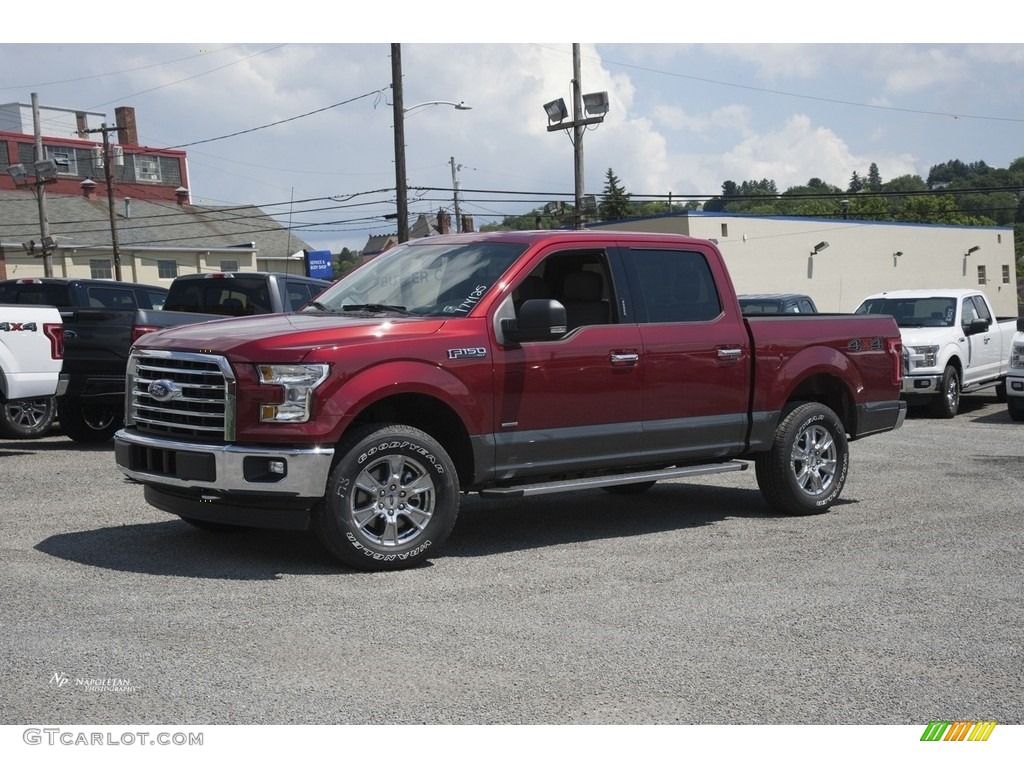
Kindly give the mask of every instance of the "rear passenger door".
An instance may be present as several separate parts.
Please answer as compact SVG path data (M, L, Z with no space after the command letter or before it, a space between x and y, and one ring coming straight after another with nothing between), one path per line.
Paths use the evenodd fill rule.
M732 456L745 443L751 362L748 335L743 321L732 302L726 302L717 285L727 278L719 262L698 250L632 248L624 258L634 298L642 345L641 355L644 383L642 414L644 451L653 459L701 459Z

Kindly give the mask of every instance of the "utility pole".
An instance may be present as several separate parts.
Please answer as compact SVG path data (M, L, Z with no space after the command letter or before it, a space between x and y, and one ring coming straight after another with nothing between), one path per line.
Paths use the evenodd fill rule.
M402 70L400 44L391 44L393 107L396 186L397 224L397 239L400 244L409 241L408 207L404 129L404 102L402 82Z
M453 156L450 159L452 173L453 201L454 214L456 222L456 232L462 232L463 230L460 212L458 195L459 185L457 178L457 171L462 166L457 166Z
M106 123L102 123L100 128L87 130L86 133L102 133L103 139L103 147L104 167L107 190L114 270L116 280L121 282L122 276L120 254L116 223L114 195L114 185L109 137L109 132L123 130L121 126L108 127Z
M49 227L45 199L45 184L37 180L36 191L38 206L44 273L44 277L53 277L51 246L52 241L49 234ZM35 150L35 157L37 162L45 160L41 131L40 111L37 93L32 93L31 98L34 128Z
M580 120L583 113L583 103L581 79L581 61L580 46L577 42L572 45L573 67L573 130L575 193L574 228L578 230L583 228L582 205L584 182L583 135L585 126Z

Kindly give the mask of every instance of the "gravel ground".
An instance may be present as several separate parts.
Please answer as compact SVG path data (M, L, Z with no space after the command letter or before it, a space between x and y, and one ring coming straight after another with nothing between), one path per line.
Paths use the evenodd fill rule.
M773 517L757 491L753 471L664 483L635 498L588 492L511 502L467 498L447 548L427 566L404 572L365 574L337 565L303 532L204 533L144 503L141 487L123 483L110 446L80 446L57 433L34 441L0 441L0 607L0 672L7 684L0 700L0 723L365 724L922 724L938 718L1022 723L1024 594L1021 515L1024 492L1024 431L992 397L966 396L957 419L942 422L914 412L901 430L851 444L851 473L842 502L824 516Z

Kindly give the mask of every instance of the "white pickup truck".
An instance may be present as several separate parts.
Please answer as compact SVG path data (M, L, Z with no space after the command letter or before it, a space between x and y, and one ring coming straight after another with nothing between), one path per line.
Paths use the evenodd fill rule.
M63 323L59 310L54 307L19 305L0 305L0 435L7 437L30 437L40 433L43 421L47 427L52 419L52 396L62 394L67 385L67 380L61 373L63 362ZM40 412L41 408L48 411L48 415Z
M997 318L987 297L980 291L968 289L921 289L892 291L868 296L855 313L887 314L894 317L900 329L904 353L903 394L909 404L928 402L934 417L953 418L958 411L961 393L993 387L1000 400L1006 396L1006 378L1011 345L1016 328L1016 318Z
M1017 324L1017 332L1013 338L1010 350L1006 383L1007 407L1011 419L1019 422L1024 421L1024 318L1019 318Z

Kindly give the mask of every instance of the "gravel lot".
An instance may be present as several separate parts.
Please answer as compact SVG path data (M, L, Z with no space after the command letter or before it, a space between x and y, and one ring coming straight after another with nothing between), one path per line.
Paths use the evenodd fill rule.
M0 606L0 670L7 685L0 700L0 723L208 724L925 724L936 718L1024 723L1024 580L1021 514L1024 492L1024 431L992 397L967 396L955 421L938 421L913 412L902 430L852 444L851 474L842 503L825 516L775 518L762 501L751 470L679 483L665 482L639 497L617 497L598 491L513 502L466 499L449 545L430 565L402 573L364 574L334 564L308 534L285 532L204 533L145 504L141 487L123 483L110 446L83 447L56 433L38 441L0 441Z

